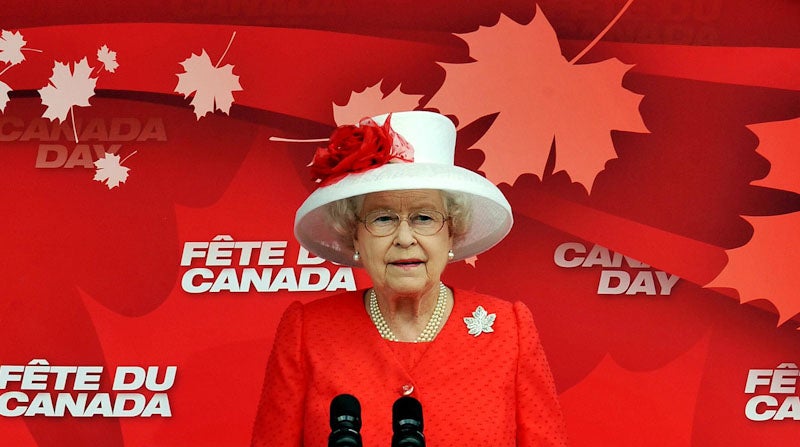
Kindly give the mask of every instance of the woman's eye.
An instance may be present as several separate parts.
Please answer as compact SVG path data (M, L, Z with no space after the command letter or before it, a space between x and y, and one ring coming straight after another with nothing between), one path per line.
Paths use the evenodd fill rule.
M411 216L411 218L414 222L421 223L428 223L433 222L436 220L434 215L431 213L427 213L421 212L419 213L415 213L415 214Z
M387 214L380 214L382 215L376 215L370 220L374 223L379 224L386 224L391 223L396 219L394 216Z

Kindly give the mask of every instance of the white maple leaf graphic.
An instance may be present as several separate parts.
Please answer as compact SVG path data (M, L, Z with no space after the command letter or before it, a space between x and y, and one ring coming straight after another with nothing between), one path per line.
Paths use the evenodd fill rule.
M466 324L470 334L476 337L482 333L489 333L494 332L492 327L496 317L496 313L488 314L486 310L482 306L478 306L474 312L472 313L473 317L464 317L463 319Z
M94 96L97 78L91 78L92 68L88 65L87 58L83 59L74 65L74 70L71 71L69 65L58 62L54 62L53 74L50 78L50 84L38 90L43 104L48 106L42 116L51 120L57 119L63 122L73 106L90 107L89 98ZM76 143L78 141L77 134L74 123L74 113L72 113L73 129Z
M177 74L179 81L174 91L181 94L186 98L193 94L194 96L191 104L198 120L210 112L218 109L227 115L233 102L233 91L242 91L238 75L234 75L232 71L234 66L230 64L218 67L227 52L228 48L215 66L214 66L204 48L200 55L193 54L187 59L180 63L184 68L186 72ZM235 37L235 32L230 41Z
M93 179L107 185L109 189L119 186L120 183L124 183L127 179L130 168L120 165L137 151L135 151L120 161L119 155L109 153L105 153L104 158L101 158L94 162L96 169L96 173Z
M12 90L6 83L0 82L0 112L4 112L7 104L9 100L9 96L8 93Z
M117 53L115 51L111 51L105 44L97 51L97 59L102 63L105 70L109 72L115 72L115 69L119 67L116 57Z
M25 58L21 50L25 46L26 42L23 37L19 32L13 33L4 29L0 35L0 61L13 65L21 63Z

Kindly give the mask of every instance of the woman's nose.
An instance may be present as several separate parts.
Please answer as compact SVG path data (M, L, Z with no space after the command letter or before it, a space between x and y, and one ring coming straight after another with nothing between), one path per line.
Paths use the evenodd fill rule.
M398 225L395 235L395 242L402 246L407 246L411 245L416 242L414 231L409 223L408 219L401 219Z

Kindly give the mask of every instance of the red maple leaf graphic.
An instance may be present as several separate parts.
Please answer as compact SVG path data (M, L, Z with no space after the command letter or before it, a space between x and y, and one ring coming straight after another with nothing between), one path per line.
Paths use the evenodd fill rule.
M499 112L497 119L479 143L487 157L482 169L495 183L506 182L510 184L522 173L542 173L554 137L559 149L555 170L566 170L573 179L589 187L606 161L616 156L609 130L648 132L637 109L642 96L621 87L622 78L630 67L615 59L588 64L575 64L563 58L556 33L539 8L530 25L521 26L503 16L495 27L481 29L461 36L468 42L474 62L466 64L443 64L448 73L444 85L429 103L445 113L454 113L466 124L488 114ZM521 85L525 88L509 88Z
M415 109L423 95L411 95L405 94L397 89L388 94L383 94L380 87L380 81L378 83L359 92L353 92L345 105L341 106L334 103L333 108L335 122L339 125L358 123L365 117L377 116L385 113Z
M752 239L744 246L728 251L729 263L709 287L733 287L738 290L741 302L763 299L769 300L778 309L780 325L800 312L800 301L795 290L800 286L794 271L796 266L800 264L800 254L796 249L800 244L800 213L796 212L778 216L748 216L744 218L754 227ZM772 162L769 176L755 183L760 185L790 191L800 191L800 177L796 174L800 163L800 153L793 148L800 136L800 118L791 120L756 124L748 127L758 135L760 140L758 151Z

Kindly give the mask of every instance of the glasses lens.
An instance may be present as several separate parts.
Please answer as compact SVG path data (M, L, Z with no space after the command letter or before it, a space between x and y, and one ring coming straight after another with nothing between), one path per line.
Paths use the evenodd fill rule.
M407 218L403 219L395 212L387 210L379 210L368 213L363 221L367 230L372 234L376 236L386 236L395 232L399 225L401 220L406 220L415 233L426 236L435 234L441 230L446 219L442 213L434 210L422 210L411 213Z
M369 232L377 236L384 236L393 233L398 226L400 220L398 215L390 211L381 210L368 213L364 220L364 222L366 227Z
M416 233L423 235L432 235L438 232L442 228L444 220L443 214L437 211L431 210L425 210L412 213L408 218L409 223Z

